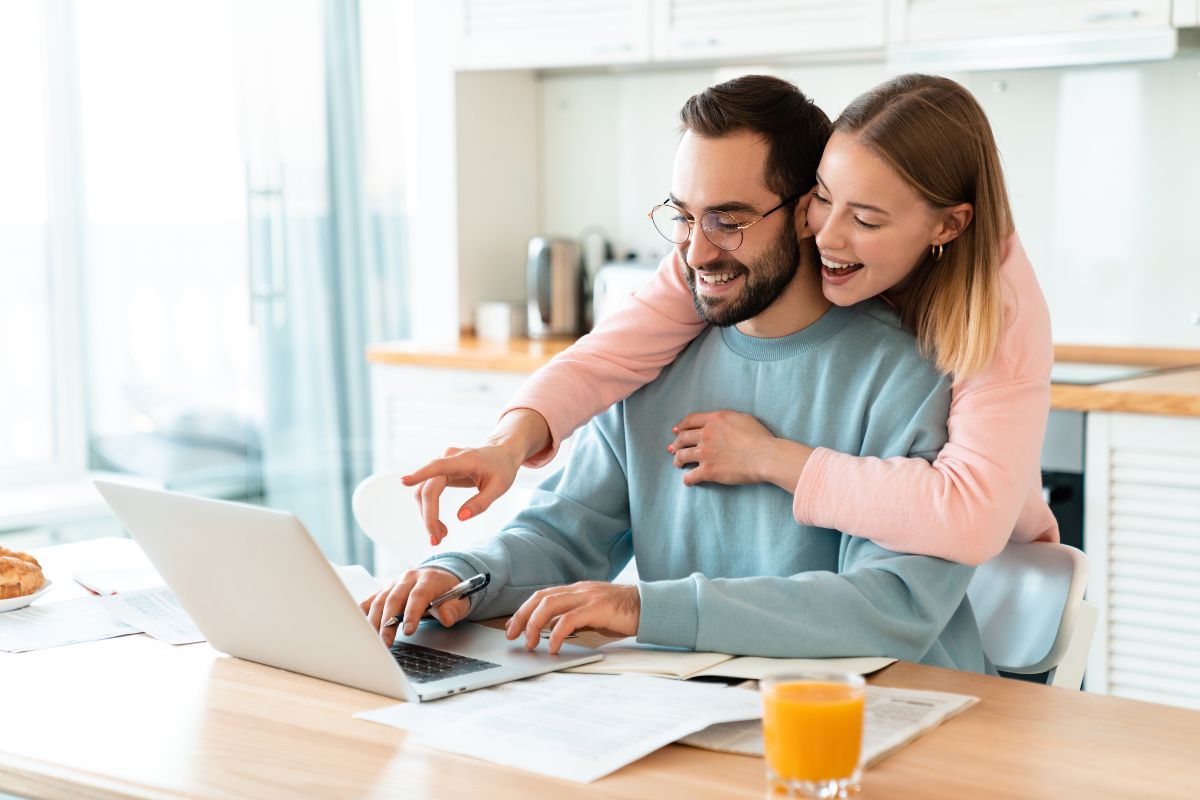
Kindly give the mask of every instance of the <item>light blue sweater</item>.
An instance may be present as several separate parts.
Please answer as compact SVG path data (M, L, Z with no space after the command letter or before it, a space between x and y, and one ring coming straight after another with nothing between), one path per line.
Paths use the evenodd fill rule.
M584 580L610 580L635 556L642 602L638 641L727 653L780 657L884 656L973 671L990 671L965 593L974 569L935 558L893 553L867 540L796 523L789 493L769 484L684 486L665 446L674 438L670 427L689 412L733 409L753 415L778 436L847 453L881 457L918 456L931 459L945 443L950 393L948 381L916 352L914 339L886 307L873 301L848 309L835 307L803 331L778 339L751 338L732 328L711 328L694 341L659 378L597 418L579 434L568 464L538 487L529 506L492 539L473 549L436 556L426 562L465 577L482 571L492 574L488 589L472 598L471 618L509 615L536 589ZM871 486L862 486L861 502L871 503Z

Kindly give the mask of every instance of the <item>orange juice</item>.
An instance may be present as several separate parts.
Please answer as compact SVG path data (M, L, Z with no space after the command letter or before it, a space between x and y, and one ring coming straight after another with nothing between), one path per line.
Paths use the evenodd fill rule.
M797 680L764 686L764 745L767 764L778 779L785 782L802 781L807 782L830 781L848 778L857 770L861 747L863 729L864 689L860 686L834 682Z

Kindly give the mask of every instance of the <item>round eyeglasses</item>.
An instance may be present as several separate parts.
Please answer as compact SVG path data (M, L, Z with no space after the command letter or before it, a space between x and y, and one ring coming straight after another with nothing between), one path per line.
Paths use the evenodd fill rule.
M799 194L783 200L778 205L749 221L741 222L726 211L706 210L700 217L700 226L706 238L717 248L727 251L736 250L742 243L744 230L760 221L776 211L799 199ZM691 236L695 220L689 218L686 212L671 204L669 199L651 208L648 217L660 235L674 244L685 244Z

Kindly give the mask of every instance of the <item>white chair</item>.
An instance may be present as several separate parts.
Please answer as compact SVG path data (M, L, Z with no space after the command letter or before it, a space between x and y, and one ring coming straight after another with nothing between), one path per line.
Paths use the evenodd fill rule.
M1017 674L1036 674L1049 671L1048 685L1078 689L1081 685L1088 654L1098 615L1098 609L1083 599L1088 577L1087 557L1075 547L1034 541L1030 543L1010 543L1001 554L979 566L968 588L968 595L980 629L985 653L999 671Z

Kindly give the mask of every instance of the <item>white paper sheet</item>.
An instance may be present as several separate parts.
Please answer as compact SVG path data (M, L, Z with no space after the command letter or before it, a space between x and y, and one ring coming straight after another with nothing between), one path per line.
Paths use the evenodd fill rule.
M974 696L890 687L867 686L862 749L863 767L874 764L919 736L978 702ZM720 724L684 737L681 743L701 748L761 757L764 753L763 736L761 722L756 720Z
M175 594L168 588L162 587L95 598L95 602L117 619L166 643L178 645L205 641L206 637L201 633L181 606Z
M103 596L119 594L164 586L165 582L152 566L127 568L79 570L73 573L74 580L91 591Z
M97 599L88 597L79 599L34 606L0 614L0 650L11 652L23 652L68 644L102 639L139 632L138 629L116 619L98 604Z
M528 698L472 713L415 738L418 744L581 783L592 782L684 736L715 723L758 718L762 712L758 692L637 675L622 675L576 685L566 684L537 698Z
M577 688L590 682L606 683L612 679L607 676L579 676L556 672L447 697L431 702L398 704L379 709L356 713L355 717L403 729L415 734L428 733L472 714L505 706L515 702L533 702L563 688Z

